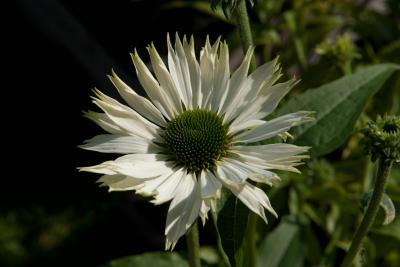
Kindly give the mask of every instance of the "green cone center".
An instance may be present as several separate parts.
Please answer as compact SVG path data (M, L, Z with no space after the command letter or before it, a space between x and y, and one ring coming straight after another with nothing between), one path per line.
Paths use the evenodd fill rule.
M203 170L211 170L215 168L217 161L226 155L229 147L230 139L228 135L228 126L223 124L223 119L213 112L207 110L198 109L186 111L179 115L169 122L162 135L164 142L165 152L170 158L170 160L175 162L178 167L184 167L188 172L197 173Z

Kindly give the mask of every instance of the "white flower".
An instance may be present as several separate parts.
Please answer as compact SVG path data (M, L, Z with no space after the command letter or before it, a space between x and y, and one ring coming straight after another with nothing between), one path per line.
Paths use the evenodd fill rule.
M272 112L294 84L294 80L275 84L281 75L277 60L265 63L248 76L249 65L254 48L248 50L243 61L237 70L230 75L228 45L217 40L212 46L207 39L198 61L195 55L193 37L188 44L185 38L181 41L177 35L174 49L168 38L168 68L164 63L153 45L148 46L154 77L135 51L132 57L138 79L148 95L148 99L137 94L114 73L109 78L129 106L120 103L97 90L93 101L104 113L89 112L85 115L109 133L97 136L87 141L81 148L100 152L127 154L112 161L107 161L95 166L81 168L80 170L104 175L97 181L115 191L134 190L139 194L153 197L153 204L160 204L171 201L166 222L166 249L173 249L178 240L196 220L199 215L205 223L209 209L214 209L222 187L226 187L250 209L266 221L264 208L277 216L266 194L246 179L270 185L280 179L272 170L299 171L295 168L307 155L301 155L309 148L282 143L259 145L255 143L278 135L285 136L291 127L310 121L310 112L301 111L269 120L262 120Z

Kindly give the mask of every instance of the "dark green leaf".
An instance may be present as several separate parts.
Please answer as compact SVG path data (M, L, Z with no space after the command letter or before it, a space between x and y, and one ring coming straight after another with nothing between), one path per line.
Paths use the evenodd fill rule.
M294 142L299 145L307 145L312 147L311 153L315 156L321 156L334 150L344 143L352 131L355 124L370 97L377 92L394 71L399 70L400 66L395 64L380 64L362 69L354 74L346 76L315 89L311 89L302 94L291 99L283 108L278 111L278 114L285 114L301 110L316 111L316 118L315 122L311 123L295 128L293 132L295 138Z
M271 267L298 267L303 266L306 254L307 234L307 229L305 225L296 218L288 217L283 219L276 229L269 234L267 236L261 244L258 256L258 266L262 267L266 266Z
M101 267L171 267L169 266L178 267L189 267L188 263L178 254L174 252L154 252L150 253L144 253L144 254L125 257L118 259L113 260L110 262Z
M223 205L218 214L217 223L218 231L220 235L223 249L227 256L232 267L238 267L243 266L245 255L245 242L244 238L247 225L248 217L249 212L247 207L242 204L234 195L229 192L225 191L227 198Z

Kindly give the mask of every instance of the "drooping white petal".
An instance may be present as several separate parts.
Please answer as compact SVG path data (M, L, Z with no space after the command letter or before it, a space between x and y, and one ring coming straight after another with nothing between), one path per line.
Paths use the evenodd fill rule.
M245 163L245 159L241 157L241 154L238 154L237 158L227 158L225 161L229 162L231 165L235 166L236 170L238 170L248 178L249 178L254 181L267 184L273 186L271 185L275 182L280 181L280 179L277 174L274 173L264 169L264 167L260 167ZM235 149L230 152L235 153Z
M208 198L218 198L219 196L222 185L214 175L209 171L202 171L200 177L201 191L201 195L203 199Z
M235 123L236 121L235 119L234 121L229 128L229 134L235 134L244 130L249 130L256 127L263 125L265 122L264 120L252 119L240 123Z
M245 153L241 153L240 156L244 163L248 164L249 166L253 166L262 169L269 169L282 170L300 173L300 172L295 166L302 164L299 159L304 159L309 157L304 155L299 156L295 156L295 157L299 157L295 160L293 159L288 162L282 161L266 161L259 157Z
M109 188L109 192L116 191L121 191L134 190L137 186L141 184L143 180L125 176L117 174L118 175L104 175L96 182L101 183L100 186L108 186Z
M139 95L120 79L114 71L112 71L112 76L108 76L111 81L117 89L119 93L129 105L147 119L160 126L165 126L166 122L161 112L146 98Z
M195 221L196 218L198 217L201 205L201 198L200 187L196 179L195 175L188 174L182 181L177 191L175 196L170 205L168 212L165 231L166 237L166 250L171 249L172 250L175 246L179 238L186 233L186 232Z
M131 154L140 153L138 154L155 153L161 150L154 144L145 139L139 137L105 134L101 135L98 135L93 138L89 140L86 140L84 144L78 147L89 150L106 153L112 153Z
M119 173L114 170L110 168L110 164L114 161L107 161L100 164L92 166L84 167L78 167L79 171L83 171L88 172L100 174L111 175L120 175ZM125 176L124 174L123 176Z
M266 122L264 124L253 129L240 134L235 137L235 142L255 142L267 139L274 136L287 131L292 127L300 125L315 120L310 116L314 112L303 111L299 111L299 112L288 114L274 119Z
M270 212L276 217L278 217L277 214L270 203L269 199L265 193L262 190L251 184L246 182L246 183L239 185L239 187L231 186L229 183L224 185L237 197L251 210L258 215L267 223L267 219L265 215L264 208Z
M210 210L211 209L214 213L216 210L216 199L212 198L202 199L199 215L201 218L203 226L205 225L206 221L208 218L208 213Z
M188 179L186 173L186 171L182 168L176 170L170 175L161 181L156 185L158 186L154 188L156 194L155 194L154 198L151 202L157 205L164 203L174 198L180 188L181 183L184 182L183 179Z
M171 174L173 170L168 162L161 156L157 154L129 154L124 156L120 157L113 161L107 161L102 163L98 165L87 167L80 168L81 171L85 171L90 172L106 174L112 175L113 174L118 174L127 176L139 179L152 179L158 177L162 175Z
M228 158L223 161L220 162L217 167L216 174L219 179L224 181L225 184L229 184L233 186L236 186L245 182L248 176L248 173L231 162L229 158Z
M121 135L125 135L129 134L128 132L122 129L111 120L107 115L103 113L99 113L91 111L89 111L84 113L84 116L91 120L101 127L104 130L112 134Z
M154 178L165 174L169 174L173 172L173 170L170 163L166 161L162 155L156 154L129 154L118 158L111 163L110 166L113 170L120 174L126 175L132 177L145 179Z
M137 76L141 84L152 102L168 120L172 118L178 113L180 103L179 99L175 99L170 93L157 82L137 53L136 51L135 54L131 54L132 59L135 67ZM154 70L159 68L154 64L158 64L158 57L153 64ZM149 53L153 54L153 50L149 47Z
M291 145L293 144L279 143L274 143L276 144L271 144L251 146L235 146L234 149L239 155L244 153L250 155L256 156L266 161L271 161L290 158L296 155L304 153L308 151L310 147Z

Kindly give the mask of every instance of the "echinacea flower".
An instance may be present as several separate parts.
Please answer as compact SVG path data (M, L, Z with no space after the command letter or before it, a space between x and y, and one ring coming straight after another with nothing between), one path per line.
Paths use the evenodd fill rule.
M204 223L210 209L214 209L223 187L227 188L250 209L266 221L265 209L277 216L266 194L247 180L271 185L280 178L272 170L298 171L295 167L305 158L308 148L282 143L261 145L257 142L279 135L285 136L290 128L312 120L310 116L311 112L301 111L268 120L262 120L272 112L294 84L294 80L275 84L281 75L277 60L265 63L248 76L248 71L254 48L248 50L240 66L230 75L228 45L218 40L213 45L207 40L198 60L195 54L193 37L188 44L185 37L182 42L177 35L174 49L168 37L168 68L152 44L148 48L154 75L149 70L136 52L132 56L138 78L149 98L138 95L113 72L109 78L128 105L122 104L97 90L93 102L105 113L88 112L86 116L108 132L86 141L82 148L99 152L127 154L111 161L107 161L95 166L81 168L80 170L104 175L97 182L109 187L110 191L134 190L139 194L153 197L152 202L156 205L171 201L166 222L166 249L173 249L178 240L200 216Z

